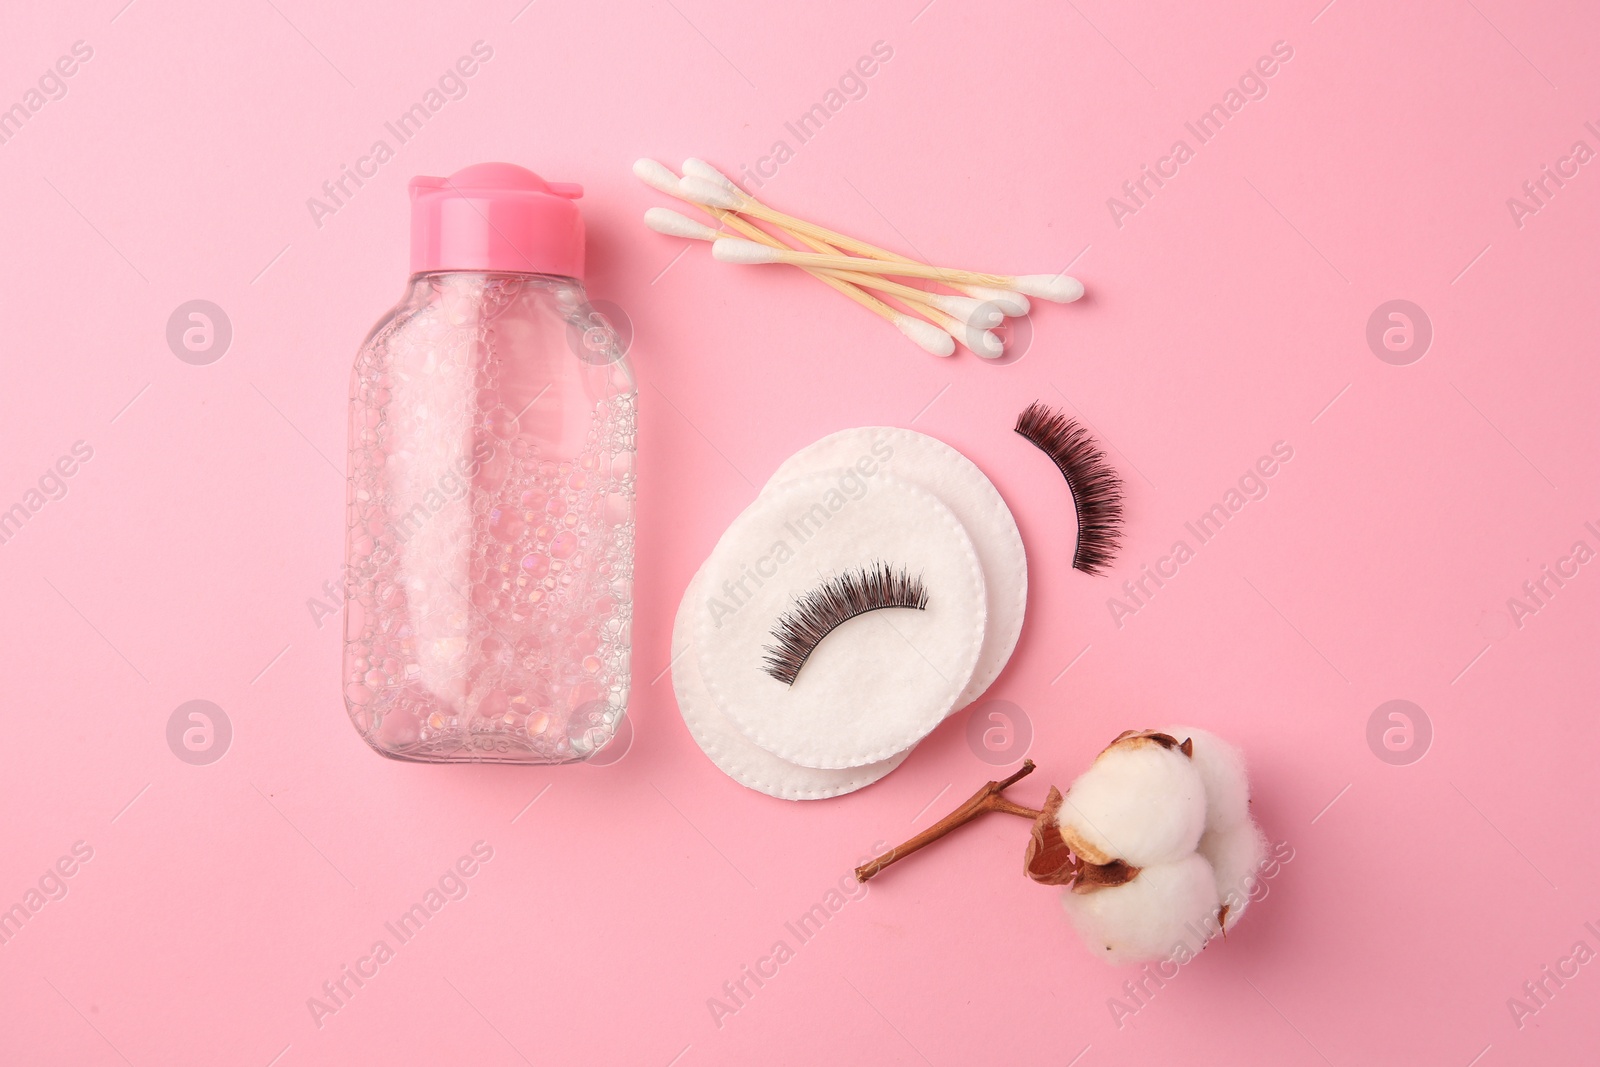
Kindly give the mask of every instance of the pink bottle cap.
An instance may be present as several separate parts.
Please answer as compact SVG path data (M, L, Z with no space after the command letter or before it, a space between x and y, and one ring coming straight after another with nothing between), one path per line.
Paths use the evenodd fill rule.
M411 179L411 273L446 271L482 271L547 274L578 278L583 276L585 239L582 217L575 200L583 195L581 185L547 182L530 170L508 163L486 163L469 166L445 178L422 176Z

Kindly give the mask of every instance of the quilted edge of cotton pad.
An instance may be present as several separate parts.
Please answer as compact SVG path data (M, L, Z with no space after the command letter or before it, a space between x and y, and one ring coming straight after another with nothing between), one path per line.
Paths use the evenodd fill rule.
M1018 642L1025 619L1028 586L1027 555L1015 517L990 478L965 454L938 438L903 427L865 426L835 431L799 449L781 463L760 492L805 476L837 468L830 465L806 466L806 455L856 435L872 439L878 437L902 438L944 454L960 477L973 478L985 508L993 512L1004 546L992 545L997 554L1010 552L1018 562L1008 569L1018 579L1011 603L996 603L997 583L991 580L983 549L971 525L958 512L983 566L989 610L978 666L949 714L954 714L975 702L995 681L1009 663ZM898 476L922 487L956 511L933 487L900 472ZM1005 610L1006 627L995 627L997 605ZM894 475L893 459L879 461Z
M689 654L691 625L685 610L699 590L703 563L686 587L675 617L672 635L672 681L678 709L692 739L717 769L740 785L780 800L797 801L827 799L855 792L882 779L906 759L915 746L879 762L842 770L827 770L805 767L784 761L747 739L730 720L723 719L721 731L706 724L705 716L721 717L701 679L695 657ZM767 760L829 784L812 787L783 786L764 777L758 765ZM692 714L685 710L689 705L702 709Z
M834 762L831 757L811 756L816 759L827 759L836 765L824 767L788 758L758 737L759 726L748 725L727 711L728 702L713 678L707 678L702 666L701 678L712 698L713 705L733 723L749 740L787 762L820 769L846 769L884 761L920 742L951 714L963 692L981 653L983 639L981 633L976 644L964 642L964 646L972 648L970 656L956 673L963 679L937 718L919 721L910 729L920 731L893 749L885 745L855 757L857 762L847 764ZM931 504L947 529L955 534L961 547L968 574L979 594L976 606L981 629L987 629L987 592L982 566L966 529L950 508L935 494L917 483L888 473L877 475L887 485L894 485ZM734 528L768 498L769 494L759 493L754 501L730 523L703 566L710 566L720 552L725 551ZM794 484L810 479L824 481L827 471L794 480ZM696 656L704 656L703 649Z

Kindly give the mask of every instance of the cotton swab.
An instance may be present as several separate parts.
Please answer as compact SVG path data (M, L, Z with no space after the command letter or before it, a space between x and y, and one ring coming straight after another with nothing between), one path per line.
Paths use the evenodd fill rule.
M756 263L782 262L822 269L850 269L862 272L925 278L950 284L967 284L1009 289L1057 302L1069 302L1082 296L1082 284L1064 275L1027 275L1019 278L929 266L882 250L844 235L771 209L739 189L718 172L720 180L691 176L679 180L674 194L706 207L749 214L799 235L811 236L837 246L878 258L878 264L865 264L853 257L837 256L832 258L849 262L802 261L788 258L762 259L753 250L725 246L720 253L714 248L714 254L727 262ZM702 170L710 170L709 165L697 162ZM905 269L891 269L888 264L901 265ZM789 253L795 256L812 255L807 253Z
M654 231L665 235L710 242L729 235L688 218L680 213L666 208L654 207L645 211L644 220L647 227Z
M822 272L812 272L819 279L884 318L922 349L936 356L947 357L954 353L954 341L948 332L935 325L899 311L844 281ZM726 236L719 231L665 208L652 208L646 211L645 219L647 226L659 233L695 240L715 241ZM724 216L719 221L738 226L743 233L761 234L760 230L735 218ZM660 174L651 172L652 177L659 180ZM655 182L646 182L658 188ZM670 193L671 188L661 188Z
M1083 296L1082 284L1065 275L1029 275L1014 277L931 267L772 209L740 190L723 176L721 183L702 177L687 177L678 184L678 195L704 205L745 213L772 223L792 232L808 234L840 247L889 263L904 264L913 269L894 270L858 265L849 268L865 272L895 274L906 277L919 277L951 283L1003 288L1057 302L1070 302ZM759 260L727 260L737 262L763 262ZM725 250L725 255L736 254L731 250Z
M898 311L865 293L856 290L863 305L877 312L922 349L935 356L948 357L954 353L954 342L949 333L928 322L911 315ZM847 292L841 287L840 292ZM830 279L819 279L826 282Z
M687 177L708 183L723 194L720 200L748 206L748 211L798 237L802 231L831 244L863 256L890 262L915 262L907 257L776 211L743 190L718 169L696 157L683 161L683 169ZM989 287L957 284L952 286L983 302L994 304L1006 316L1015 317L1028 314L1030 307L1026 297L1017 292ZM710 193L694 184L674 194L686 199L697 199ZM725 207L724 210L746 210L742 207Z
M797 219L792 220L800 225L798 229L792 229L775 217L792 218L768 208L754 197L745 192L715 167L696 158L689 158L682 163L685 174L711 183L736 199L761 206L773 217L766 219L798 239L805 240L808 234L853 250L860 254L890 262L916 262L906 257ZM956 284L951 286L986 304L991 304L1005 316L1013 317L1025 315L1031 310L1027 298L1019 293L1001 289Z
M985 327L998 324L982 316L991 309L971 298L945 297L869 275L856 274L852 272L812 271L813 274L828 275L855 285L877 288L907 302L932 305L925 311L939 328L983 358L996 358L1003 353L1003 342ZM726 234L665 208L650 208L645 215L646 226L657 232L682 238L709 241L731 238ZM967 310L966 304L981 321L948 312L953 306Z
M717 241L713 246L713 256L723 262L750 264L780 263L814 269L851 271L953 281L969 284L1009 289L1054 302L1072 302L1083 295L1083 286L1075 279L1065 275L1035 275L1009 276L947 268L912 262L890 262L860 259L855 257L775 249L750 241L733 238Z
M1013 291L980 286L963 285L954 287L981 301L994 304L1006 317L1018 317L1025 316L1031 311L1031 306L1026 296Z
M676 198L685 199L679 191L681 179L658 161L647 158L640 158L633 165L632 170L636 177L647 185Z
M997 335L978 324L956 320L939 307L923 308L936 327L899 312L837 276L840 271L807 270L813 275L888 320L921 347L935 355L951 355L955 339L983 358L995 358L1003 353L1003 343ZM725 224L731 225L752 239L741 243L791 252L774 238L740 218L730 210L695 201L683 193L684 181L657 161L641 157L633 166L634 175L646 184L669 195L694 202ZM647 225L653 219L674 235L715 241L732 240L677 213L657 208L647 213ZM923 304L943 294L932 294L895 283L879 284L879 289L897 287L906 293L905 299ZM704 173L715 175L707 184L718 181L731 188L732 183L709 165L694 161ZM806 235L796 235L811 247L829 247ZM862 262L848 257L836 257L846 260L846 274L853 273L848 268ZM946 305L959 306L970 314L978 310L966 305Z
M994 302L937 293L905 285L885 277L852 271L829 271L859 287L871 288L915 306L920 313L931 319L974 352L987 358L995 358L1001 354L1002 341L985 328L1001 325L1005 316ZM788 233L791 238L822 254L839 255L838 250L826 242L804 233ZM949 320L952 315L959 325L952 329ZM761 241L773 247L784 247L776 242Z
M1000 325L1004 318L995 307L974 298L935 293L909 286L878 276L849 271L827 271L835 276L856 286L875 289L906 301L927 305L951 316L961 323L982 330ZM710 242L732 236L697 222L669 209L652 207L645 213L645 223L650 229L667 235ZM818 242L822 250L829 250L825 244Z
M717 168L702 160L694 157L684 159L682 169L685 176L698 178L709 181L722 186L727 189L742 193L740 189L724 174Z
M869 296L867 306L875 311L885 307L891 314L885 316L923 348L936 355L950 355L956 339L983 358L995 358L1003 353L1003 344L995 334L969 322L962 321L933 308L927 312L934 321L930 324L898 312ZM728 235L668 209L652 207L645 214L646 225L657 232L682 238L709 241L728 239ZM823 281L847 282L846 273L811 271ZM895 289L927 296L923 291L888 283ZM864 282L882 282L869 276L860 276ZM724 217L723 222L733 223L733 219ZM849 295L843 286L834 286Z
M953 354L955 341L959 339L941 322L929 323L915 316L901 312L842 278L835 272L809 271L814 277L884 318L920 347L932 355L947 357ZM735 214L706 209L720 222L736 229L752 240L777 248L785 247L774 237ZM930 317L937 316L939 312L931 312Z

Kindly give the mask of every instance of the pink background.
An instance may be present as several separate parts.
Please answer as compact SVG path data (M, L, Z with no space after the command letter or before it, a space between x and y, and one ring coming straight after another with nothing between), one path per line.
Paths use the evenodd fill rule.
M1600 963L1585 966L1519 1027L1506 1002L1600 927L1594 761L1600 566L1591 562L1518 627L1506 602L1581 539L1600 549L1594 308L1600 163L1589 163L1520 228L1505 203L1600 121L1596 17L1585 5L1487 0L1185 4L902 2L751 6L732 2L411 4L382 11L298 0L109 3L13 6L0 42L0 106L10 106L80 39L94 54L0 151L8 381L0 396L0 507L10 507L80 439L94 454L0 551L6 676L0 907L19 901L80 840L94 854L0 951L0 1061L73 1064L632 1063L1020 1063L1499 1064L1592 1062L1600 1036ZM952 720L882 784L835 802L787 804L738 788L703 759L677 716L666 671L672 609L713 540L785 456L826 432L867 423L909 426L953 443L990 474L1015 511L1032 559L1029 620L1016 656L989 696L1020 708L1041 770L1014 791L1026 803L1071 780L1118 730L1188 719L1242 743L1254 767L1258 819L1294 853L1245 922L1129 1015L1110 1009L1127 977L1082 948L1050 890L1020 876L1025 824L995 816L888 874L803 946L784 931L877 843L913 834L995 774ZM339 629L306 606L341 569L345 396L352 353L405 281L407 179L500 158L587 186L591 294L627 309L642 389L633 745L611 766L531 769L399 765L365 750L339 704ZM751 165L878 40L894 55L762 191L772 202L934 260L1006 271L1073 271L1092 295L1034 313L1032 346L1011 366L924 356L875 319L792 271L727 267L638 223L662 199L628 174L637 155ZM1036 397L1078 412L1108 444L1130 490L1129 539L1109 578L1070 570L1071 516L1060 479L1009 425ZM306 1004L478 840L494 849L469 886L319 1029ZM1254 500L1120 628L1105 603L1280 440L1295 452ZM480 39L494 56L350 202L316 227L305 204ZM1116 225L1107 203L1280 42L1294 58L1143 207ZM164 340L170 312L197 297L226 309L232 348L209 367L180 363ZM235 733L220 762L191 767L167 748L168 716L192 698L221 705ZM1397 297L1423 307L1435 339L1411 366L1380 362L1364 339L1369 314ZM1396 767L1368 749L1367 719L1391 698L1419 704L1434 729L1425 759ZM706 1003L782 938L795 957L719 1027Z

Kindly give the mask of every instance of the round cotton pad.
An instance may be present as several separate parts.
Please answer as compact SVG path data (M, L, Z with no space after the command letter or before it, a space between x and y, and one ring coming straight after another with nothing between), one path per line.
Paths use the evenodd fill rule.
M719 769L741 785L783 800L818 800L850 793L875 782L899 765L909 754L909 749L880 762L842 770L813 769L785 762L750 741L714 707L700 675L695 656L687 654L693 641L692 606L701 600L701 572L687 586L676 616L672 637L672 680L680 712L694 741Z
M972 676L985 631L985 582L971 541L952 511L926 490L881 471L868 478L854 468L809 476L767 490L731 524L706 562L700 600L690 608L698 666L714 706L750 740L787 762L823 769L855 767L888 759L923 738L948 713ZM789 686L764 670L770 648L779 644L772 630L797 599L840 574L881 565L920 581L927 594L924 610L897 607L866 611L841 623L818 642Z
M1027 563L1022 538L1008 506L983 472L960 452L940 440L914 431L889 427L865 427L836 432L796 452L781 465L768 482L768 488L820 470L853 468L865 478L883 470L928 490L950 508L971 538L983 571L987 593L987 621L983 645L973 675L952 709L959 710L978 698L992 684L1010 658L1021 631L1027 598Z

